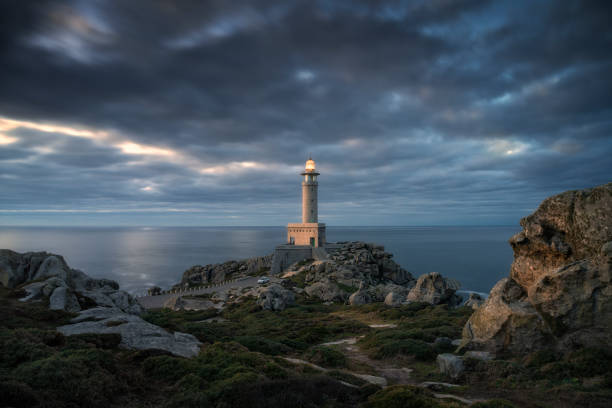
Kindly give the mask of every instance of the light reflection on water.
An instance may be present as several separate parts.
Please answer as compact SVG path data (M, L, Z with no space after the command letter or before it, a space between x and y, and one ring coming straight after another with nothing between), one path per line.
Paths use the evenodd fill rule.
M80 269L95 277L104 277L117 280L125 290L136 292L152 285L167 287L179 281L184 270L195 264L218 263L233 259L240 259L268 254L273 251L274 246L284 242L286 236L284 227L164 227L156 228L114 227L110 228L88 227L45 228L25 227L0 227L0 248L12 249L20 252L45 250L63 255L71 267ZM435 271L459 280L464 288L487 293L496 281L507 275L512 258L512 252L507 239L521 229L517 227L328 227L327 237L331 241L358 240L383 244L393 254L396 261L415 275Z

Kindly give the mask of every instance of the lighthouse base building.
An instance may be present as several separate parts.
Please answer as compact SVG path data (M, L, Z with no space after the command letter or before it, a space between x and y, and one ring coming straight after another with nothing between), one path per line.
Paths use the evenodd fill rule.
M290 223L287 227L287 241L289 245L306 245L312 247L324 247L326 243L325 236L325 223Z
M326 234L325 223L318 223L318 183L317 179L320 173L316 172L315 162L310 158L306 163L305 170L300 174L303 176L302 187L302 223L289 223L287 227L287 237L286 244L277 246L275 249L272 261L271 273L276 274L281 272L294 263L306 259L322 260L327 259L327 253L326 248L331 247L326 241Z

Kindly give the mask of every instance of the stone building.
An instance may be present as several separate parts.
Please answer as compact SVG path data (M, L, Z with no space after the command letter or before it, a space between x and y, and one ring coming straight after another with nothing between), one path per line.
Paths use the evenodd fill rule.
M289 223L287 227L287 244L276 246L272 260L271 273L280 273L293 263L306 259L327 259L327 253L326 249L331 249L330 245L326 242L326 232L325 223L318 223L318 184L317 177L321 174L316 171L316 166L315 161L309 158L301 175L303 177L302 186L302 223Z

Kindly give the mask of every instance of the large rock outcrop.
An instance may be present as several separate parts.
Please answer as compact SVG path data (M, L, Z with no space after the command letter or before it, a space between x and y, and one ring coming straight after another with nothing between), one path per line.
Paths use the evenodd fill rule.
M58 327L58 331L66 335L86 333L118 333L122 336L120 346L133 349L161 349L180 356L191 357L198 354L201 343L191 335L177 332L172 334L158 326L148 323L138 316L143 311L136 299L126 292L119 289L118 282L106 279L93 279L81 271L69 267L62 256L43 252L31 252L22 254L8 250L0 250L0 283L9 288L21 287L27 295L21 301L39 301L48 300L50 309L63 310L78 314L69 325Z
M23 301L49 299L50 309L65 310L71 312L77 312L92 305L100 305L115 308L127 313L140 314L142 310L136 299L126 292L119 289L118 282L106 279L93 279L83 272L69 267L62 256L43 252L30 252L21 254L4 248L0 253L0 283L9 288L14 288L21 285L26 293Z
M199 353L201 344L193 335L179 332L170 333L160 327L145 321L138 316L126 313L106 307L99 307L82 311L79 316L71 320L71 324L58 327L58 331L67 336L86 333L97 333L101 334L112 333L117 333L121 335L120 346L129 349L160 349L182 357L194 357Z
M388 305L395 306L412 302L425 302L433 304L447 303L454 306L461 302L461 297L455 294L460 285L457 281L446 278L435 272L423 275L417 280L407 271L393 261L391 253L385 252L384 247L376 244L355 241L338 243L330 252L327 260L304 260L291 265L285 272L284 277L302 275L304 284L304 290L307 295L328 302L347 302L353 306L375 302L384 302Z
M408 289L414 286L415 280L411 274L393 261L392 254L385 251L383 246L362 242L343 242L329 252L328 260L304 261L294 264L285 271L285 276L303 274L305 285L304 289L307 295L318 298L324 301L344 302L348 301L352 304L360 304L374 302L382 302L391 291L398 291L397 287Z
M213 283L218 283L241 276L254 275L270 269L272 259L272 255L261 256L238 261L233 260L218 264L211 264L203 266L196 265L186 270L183 274L180 284L176 285L178 287L186 287L203 285Z
M545 200L533 214L520 220L523 230L509 240L515 255L509 276L496 284L485 303L477 309L464 327L462 344L466 347L496 351L528 352L545 346L565 350L578 346L609 346L612 342L612 183L591 189L566 192Z
M459 282L453 279L445 278L437 272L433 272L419 276L415 286L411 289L406 298L408 302L425 302L434 305L445 303L455 306L461 302L461 298L454 293L460 288Z

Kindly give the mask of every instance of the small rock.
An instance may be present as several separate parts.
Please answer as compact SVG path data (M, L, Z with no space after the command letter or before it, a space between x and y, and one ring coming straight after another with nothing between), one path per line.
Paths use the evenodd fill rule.
M185 306L183 299L181 296L173 296L164 302L162 307L165 309L169 309L175 311L179 311L184 310L184 306Z
M470 307L474 310L478 309L484 302L484 299L478 294L473 292L471 293L470 293L468 298L464 305L465 306Z
M371 303L372 299L370 295L366 289L362 288L360 288L360 289L352 294L349 298L349 304L352 305L361 305Z
M455 384L446 383L442 382L424 382L418 385L421 387L426 388L433 391L441 392L439 391L444 391L448 388L452 388L457 387L459 386Z
M490 352L482 351L467 351L464 356L468 358L476 359L484 361L489 361L494 359L494 357Z
M610 241L602 245L601 251L602 255L603 255L609 258L612 258L612 241Z
M327 280L316 282L311 285L305 287L304 289L306 293L309 296L318 298L325 302L332 302L337 301L344 302L347 298L347 293L342 290L334 283Z
M451 339L447 337L437 337L434 342L435 345L444 346L451 346L452 344L452 339Z
M64 286L60 286L55 289L51 295L49 299L49 309L54 310L62 310L73 313L81 310L81 308L76 297L68 288Z
M394 307L399 306L404 302L406 295L399 292L397 292L393 291L388 293L384 300L384 303L389 306L393 306Z
M463 360L459 357L453 354L446 353L444 354L439 354L437 357L437 361L439 368L440 372L456 380L464 371L464 367Z

